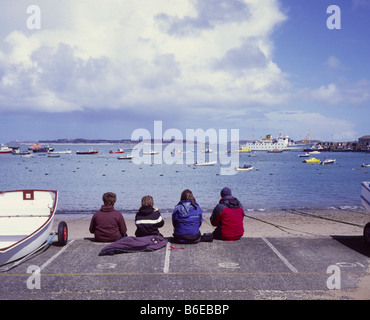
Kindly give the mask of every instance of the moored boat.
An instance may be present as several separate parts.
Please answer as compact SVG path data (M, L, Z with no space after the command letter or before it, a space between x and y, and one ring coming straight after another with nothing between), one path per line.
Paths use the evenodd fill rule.
M12 154L15 155L28 155L31 153L28 151L20 151L20 149L18 148L13 148Z
M48 147L44 147L37 143L38 144L35 144L29 148L28 149L32 151L34 153L39 153L37 152L44 153L45 153L49 151L53 151L54 149L47 146Z
M160 154L158 153L160 152L151 150L149 151L143 151L143 155L153 155Z
M50 235L53 221L57 205L58 195L58 191L42 190L16 190L14 191L0 191L0 265L7 264L30 254L36 250L47 241ZM67 238L67 228L64 222L60 229L58 227L58 238L66 244Z
M0 148L0 154L7 154L12 153L13 149L10 147L3 145L1 145Z
M238 167L237 166L236 171L249 171L253 170L254 167L251 165L245 165L242 167Z
M171 151L171 155L181 154L182 153L181 150L178 149L177 151Z
M119 148L115 151L111 150L108 152L111 154L120 154L125 153L125 150L121 148Z
M217 164L217 161L212 161L214 162L201 162L199 163L197 162L193 165L198 166L212 166Z
M312 146L312 144L298 144L294 142L286 135L279 134L277 139L272 138L271 134L265 136L266 137L256 141L251 142L247 142L243 147L249 149L253 151L271 151L277 149L284 151L294 150L297 151L301 150L308 146Z
M117 157L117 159L122 160L130 160L134 158L132 155L124 155L126 156L121 156Z
M99 151L98 151L94 149L90 149L87 151L77 151L76 154L81 155L91 155L98 154Z
M306 148L302 151L307 152L322 151L324 151L324 148L319 144L313 144L310 148Z
M333 164L337 161L334 159L325 159L319 162L320 166L321 165Z
M313 157L311 157L311 158L303 160L302 162L305 163L319 163L320 161L320 160Z
M64 151L49 151L48 154L60 154L58 155L63 154L70 154L73 152L69 149L68 149Z
M306 154L299 154L298 157L308 157L311 155L308 153L304 153Z
M250 153L251 151L251 150L245 147L242 147L238 150L236 151L239 153Z
M370 167L370 164L366 164L364 163L360 166L363 167Z

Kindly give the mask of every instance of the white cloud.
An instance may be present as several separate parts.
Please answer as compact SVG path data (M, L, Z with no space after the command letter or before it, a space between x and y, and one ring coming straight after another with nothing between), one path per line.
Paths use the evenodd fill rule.
M0 109L8 108L44 110L61 112L74 110L112 108L131 108L136 105L163 109L167 108L208 106L213 102L216 111L226 105L237 114L243 108L253 104L274 105L286 101L289 85L285 75L272 58L273 45L269 36L275 28L287 18L279 11L278 0L259 1L255 0L228 0L216 1L180 0L176 1L162 0L140 0L78 1L66 0L55 6L44 0L40 2L42 25L41 30L15 30L9 33L0 48Z
M341 60L334 56L330 56L328 59L327 63L329 68L334 69L336 69L340 67L341 65Z
M312 90L311 94L312 100L329 105L347 104L353 106L360 106L370 101L370 81L366 79L362 79L354 83L351 83L345 80L341 80L336 83L331 83L327 85L323 85L316 89Z

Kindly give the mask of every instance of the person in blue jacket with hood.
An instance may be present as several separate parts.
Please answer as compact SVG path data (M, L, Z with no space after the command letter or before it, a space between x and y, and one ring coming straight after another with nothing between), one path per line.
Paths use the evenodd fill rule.
M172 217L172 221L174 229L173 235L175 242L182 243L198 243L201 239L201 235L200 228L203 219L201 207L197 204L192 192L188 188L182 192L180 202L176 206L173 211Z

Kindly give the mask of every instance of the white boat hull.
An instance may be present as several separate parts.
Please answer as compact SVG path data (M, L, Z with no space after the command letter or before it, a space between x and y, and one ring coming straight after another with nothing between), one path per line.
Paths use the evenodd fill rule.
M319 164L324 165L334 164L336 161L335 159L325 159L327 160L320 161Z
M253 170L254 167L252 166L253 167L249 167L245 168L241 167L236 168L236 171L249 171Z
M134 158L133 156L127 156L129 155L125 156L121 156L117 157L117 159L122 160L130 160Z
M217 164L217 161L213 161L215 162L209 162L195 163L195 166L213 166Z
M57 204L57 191L35 190L22 190L18 191L10 191L0 192L0 266L19 259L34 251L47 241L50 235L55 212Z
M361 183L362 187L361 194L361 198L363 206L365 207L368 212L370 212L370 183L369 181L365 182L365 181Z

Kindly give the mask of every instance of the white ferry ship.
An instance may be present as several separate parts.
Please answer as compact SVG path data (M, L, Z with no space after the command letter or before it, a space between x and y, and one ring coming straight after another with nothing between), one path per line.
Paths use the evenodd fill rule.
M265 136L266 137L259 140L247 143L242 146L243 148L247 148L253 151L278 151L276 150L283 151L301 151L306 148L312 145L307 143L297 144L292 141L287 135L283 136L282 137L281 133L277 139L272 138L271 134Z

